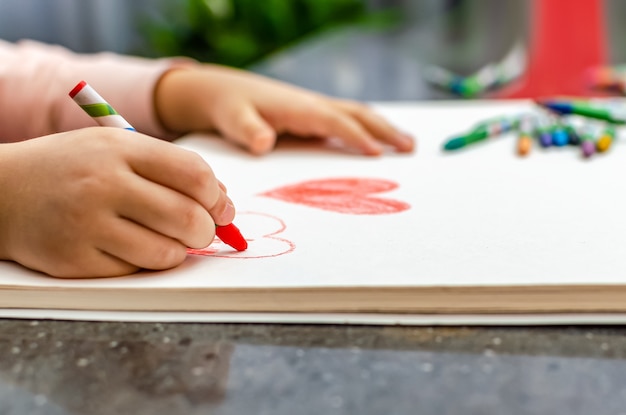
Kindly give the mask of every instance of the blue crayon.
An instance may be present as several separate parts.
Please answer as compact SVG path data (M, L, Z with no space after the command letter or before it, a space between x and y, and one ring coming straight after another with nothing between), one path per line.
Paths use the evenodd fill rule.
M539 143L543 148L552 146L553 142L553 138L551 132L551 123L547 117L538 117L536 133Z
M552 145L561 147L568 144L569 138L566 130L563 126L558 124L554 124L551 128L551 135Z
M576 128L572 122L568 118L564 117L562 120L563 125L568 135L568 144L572 146L577 146L581 144L581 139L579 134Z

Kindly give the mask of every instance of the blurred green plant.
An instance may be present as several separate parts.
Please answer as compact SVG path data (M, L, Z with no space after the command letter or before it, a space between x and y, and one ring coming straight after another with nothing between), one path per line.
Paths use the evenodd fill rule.
M145 20L142 25L148 48L140 54L151 56L188 56L204 62L210 62L239 67L245 67L276 51L321 31L347 24L364 24L377 27L386 26L398 16L388 11L378 12L368 11L365 0L182 0L169 3L160 19Z

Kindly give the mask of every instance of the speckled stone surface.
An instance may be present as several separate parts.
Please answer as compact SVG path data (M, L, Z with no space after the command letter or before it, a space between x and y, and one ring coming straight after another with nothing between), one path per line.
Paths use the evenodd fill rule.
M0 320L0 414L168 414L457 414L626 414L626 328L519 327L513 328L334 326L293 325L108 323L15 320Z

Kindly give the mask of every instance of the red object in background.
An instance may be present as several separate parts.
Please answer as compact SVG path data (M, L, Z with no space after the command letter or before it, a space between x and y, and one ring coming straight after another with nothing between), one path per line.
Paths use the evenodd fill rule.
M557 95L582 96L601 95L596 91L590 89L586 73L593 67L607 65L607 47L606 24L603 0L532 0L530 20L527 69L519 80L494 93L494 98L537 98Z

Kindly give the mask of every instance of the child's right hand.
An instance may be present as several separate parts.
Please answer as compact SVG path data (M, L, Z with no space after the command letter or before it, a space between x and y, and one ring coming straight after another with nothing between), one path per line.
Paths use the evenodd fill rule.
M226 225L234 219L235 210L222 184L217 180L210 167L196 154L172 144L137 133L115 128L95 127L47 136L22 142L0 145L0 259L13 260L27 267L58 277L111 276L128 274L140 269L166 269L180 264L186 258L186 247L201 248L208 246L215 236L215 224Z

